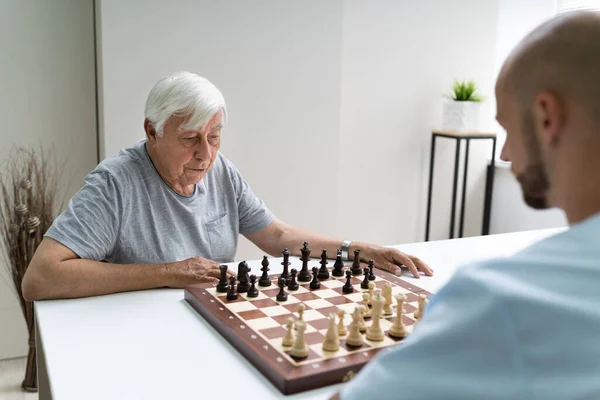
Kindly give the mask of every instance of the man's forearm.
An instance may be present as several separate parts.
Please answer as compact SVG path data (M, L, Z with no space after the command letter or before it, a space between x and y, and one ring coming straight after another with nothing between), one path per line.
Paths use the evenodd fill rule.
M336 258L337 250L341 248L342 240L295 227L289 226L279 236L277 245L279 249L288 248L294 256L301 256L301 249L304 241L308 241L311 249L311 257L316 258L320 257L322 250L326 248L328 258L332 259ZM363 261L369 258L372 246L363 242L353 241L349 247L348 256L352 261L354 254L354 249L360 249L360 257Z
M70 259L39 268L40 274L32 279L27 283L28 287L23 289L28 296L36 300L55 298L71 298L100 295L119 292L145 289L168 286L169 274L167 264L150 264L120 265L82 259Z

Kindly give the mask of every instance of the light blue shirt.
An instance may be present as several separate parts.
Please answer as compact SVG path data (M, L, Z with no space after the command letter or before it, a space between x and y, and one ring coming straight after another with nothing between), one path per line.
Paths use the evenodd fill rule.
M507 259L496 259L459 269L453 277L431 300L424 317L405 341L394 348L383 352L363 368L355 378L344 386L341 395L342 400L365 399L479 399L600 399L600 213L561 233L541 241Z

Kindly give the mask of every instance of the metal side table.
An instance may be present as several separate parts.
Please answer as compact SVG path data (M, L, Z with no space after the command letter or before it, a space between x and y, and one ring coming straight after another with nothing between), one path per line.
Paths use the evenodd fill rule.
M458 237L463 237L466 191L469 150L470 139L491 139L493 143L491 157L491 162L487 168L482 230L482 235L489 234L490 215L495 163L496 141L496 133L474 132L465 132L467 133L438 130L433 130L432 134L429 178L425 241L429 241L430 221L432 194L433 173L436 137L442 137L456 140L456 145L454 171L452 201L451 215L450 220L450 239L454 238L455 224L455 213L457 193L458 173L461 140L466 139L466 145L463 180L461 207L459 229Z

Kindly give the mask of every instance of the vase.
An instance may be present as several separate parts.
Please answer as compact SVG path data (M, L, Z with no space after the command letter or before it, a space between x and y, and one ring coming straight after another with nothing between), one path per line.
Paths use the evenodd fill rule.
M475 132L480 130L481 102L448 100L444 102L443 109L443 119L442 128L443 130L459 132Z

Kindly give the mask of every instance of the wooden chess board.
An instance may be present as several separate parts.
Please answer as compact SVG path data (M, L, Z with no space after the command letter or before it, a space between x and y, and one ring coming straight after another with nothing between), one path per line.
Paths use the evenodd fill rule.
M390 316L381 316L381 326L385 334L384 341L369 341L363 332L364 343L360 348L346 346L345 335L340 337L340 349L335 352L323 351L322 344L329 324L328 315L341 309L345 311L344 322L347 327L352 320L351 314L357 306L362 305L362 294L369 291L361 288L362 275L352 276L354 292L347 295L341 290L347 278L330 276L328 280L321 280L321 288L309 289L309 282L298 282L301 286L295 291L285 289L288 294L287 302L276 301L278 274L271 274L272 285L266 288L257 286L260 292L257 298L248 298L246 293L240 293L236 300L226 300L226 293L216 292L216 283L192 286L185 288L185 300L284 394L292 394L346 381L350 379L371 359L382 349L399 344L401 340L391 337L387 332L396 319L396 304L394 300L394 313ZM413 314L417 307L418 295L430 293L402 279L384 271L374 269L376 288L383 288L386 281L392 285L392 295L403 292L407 297L404 306L403 320L409 335L415 323ZM297 309L300 303L305 304L303 319L307 325L305 336L309 349L308 357L298 360L289 355L291 347L281 346L286 332L286 320L290 317L298 319ZM299 271L301 266L292 263L291 267ZM350 268L350 264L345 264L344 272ZM365 319L367 327L371 320Z

